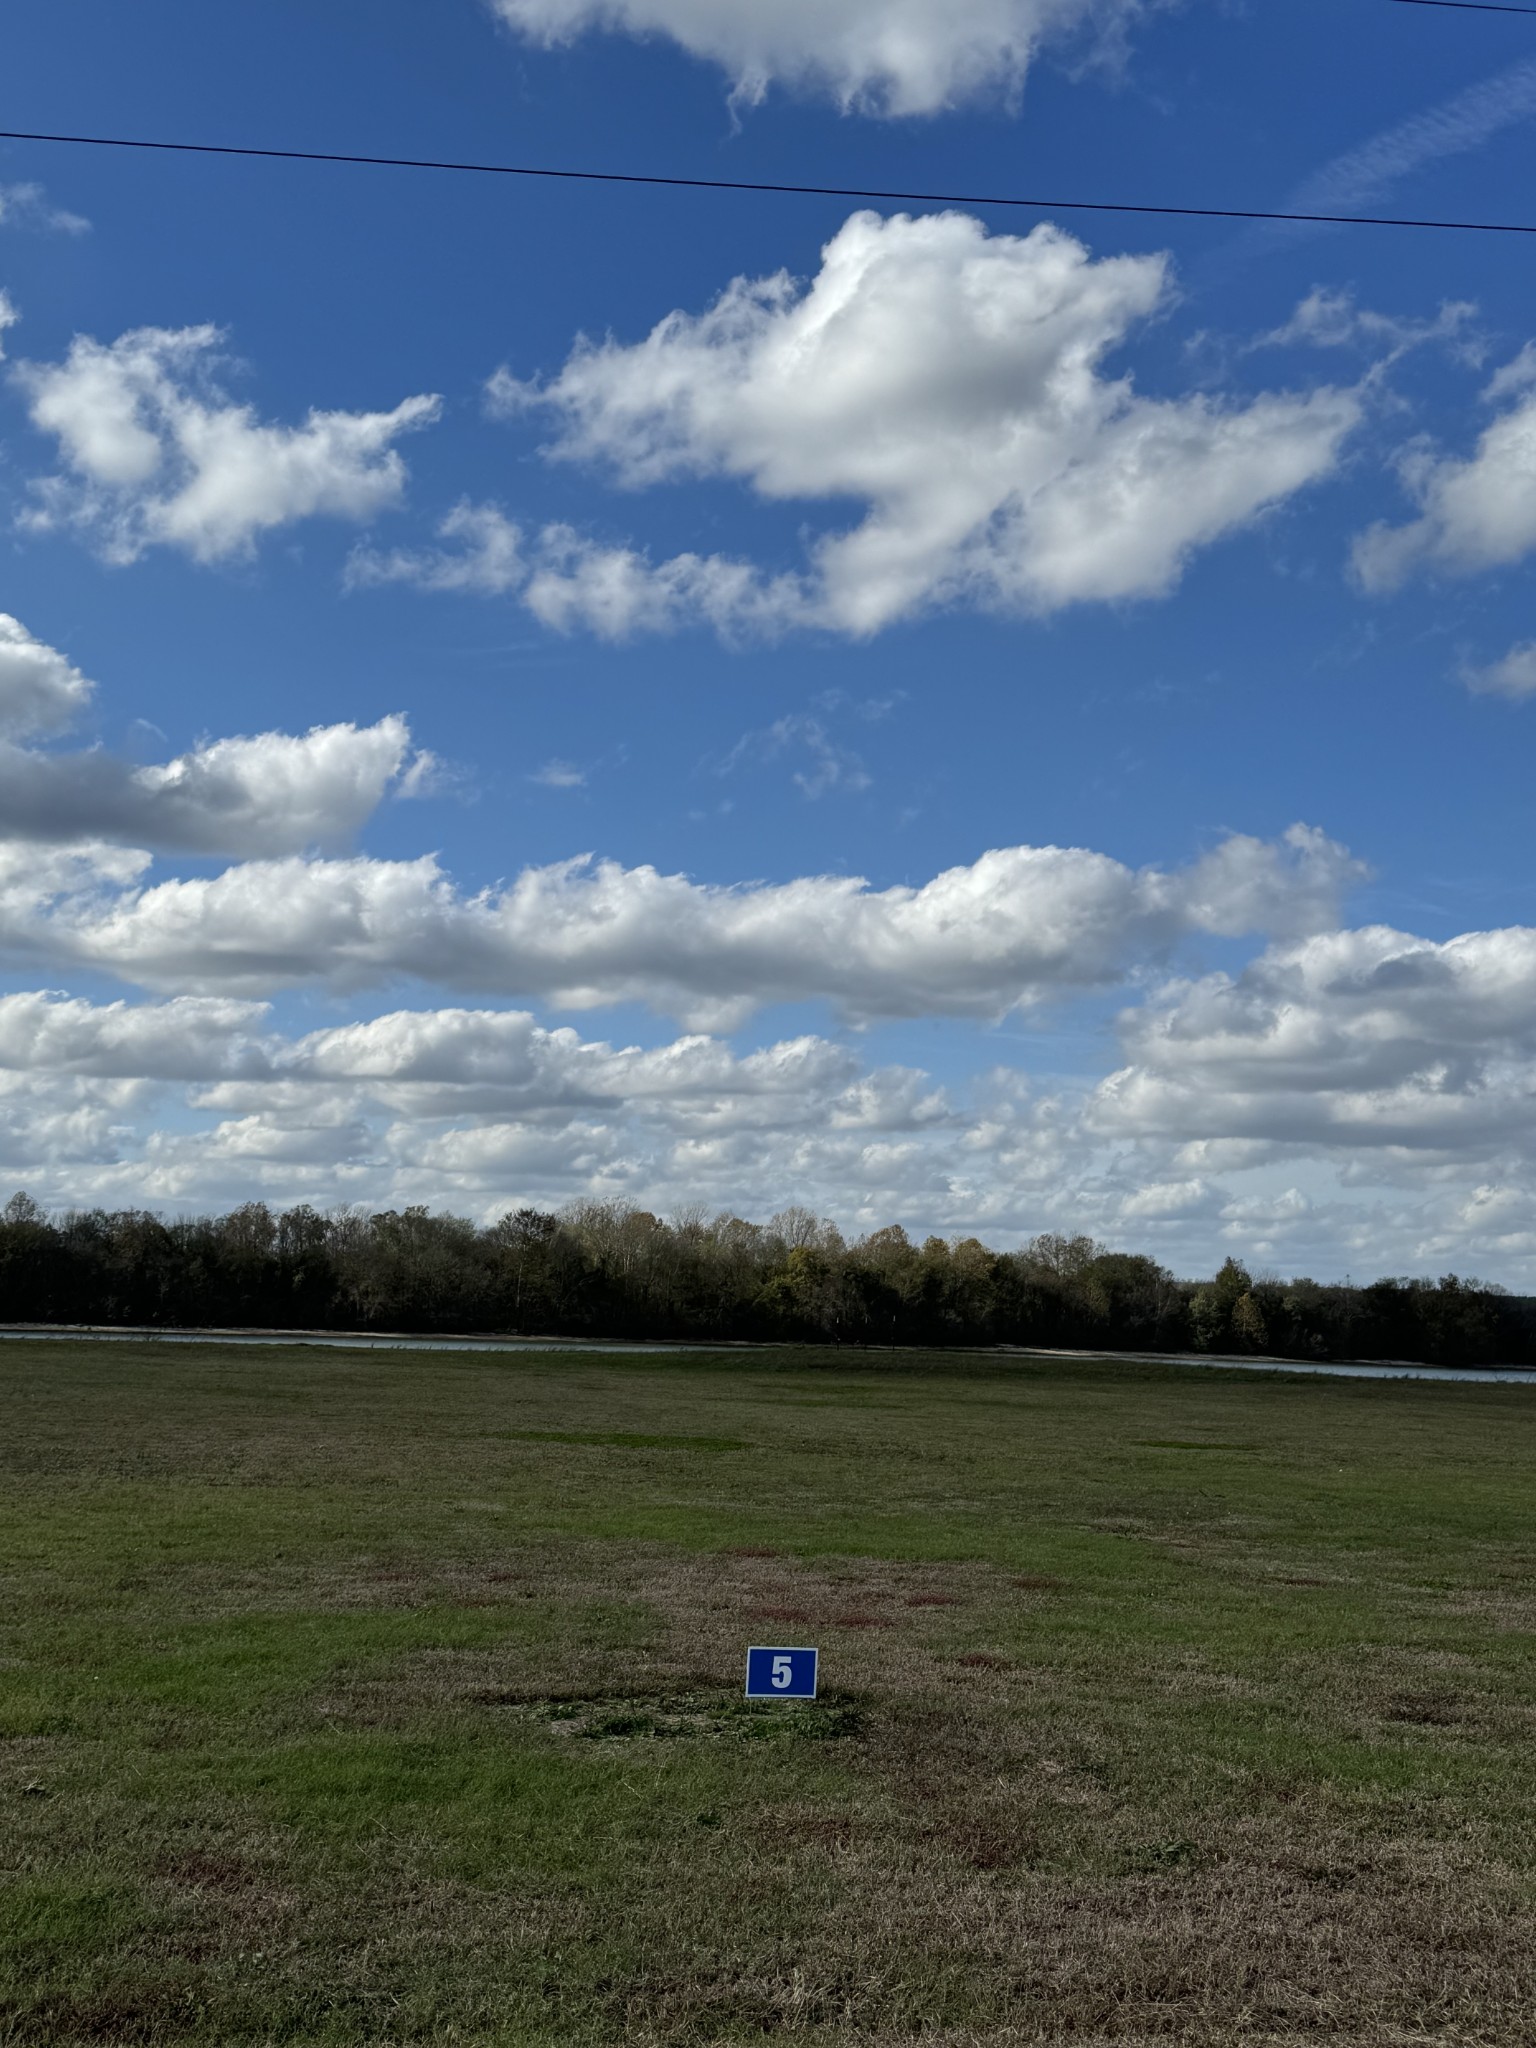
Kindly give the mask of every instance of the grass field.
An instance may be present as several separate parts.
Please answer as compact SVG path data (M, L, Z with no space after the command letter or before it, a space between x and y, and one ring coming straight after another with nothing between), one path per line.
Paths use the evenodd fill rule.
M0 1347L0 2041L8 2043L687 2044L788 2035L806 2043L1482 2043L1504 2048L1536 2037L1536 1395L1524 1387L1304 1380L1129 1365L780 1354L662 1358L423 1355L13 1343ZM820 1644L825 1697L814 1707L748 1709L738 1696L748 1641Z

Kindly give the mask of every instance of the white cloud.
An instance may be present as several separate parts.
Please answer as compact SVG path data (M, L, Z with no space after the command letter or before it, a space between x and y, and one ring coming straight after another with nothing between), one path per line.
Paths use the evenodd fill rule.
M737 103L757 103L774 84L830 95L845 109L890 115L928 114L983 95L1009 95L1016 92L1038 47L1082 35L1113 38L1147 10L1148 0L774 0L771 6L756 0L490 0L500 18L526 38L546 46L563 45L587 30L606 29L635 36L666 35L692 54L726 70Z
M446 987L542 997L576 1010L635 1000L706 1029L735 1024L763 1004L825 998L854 1018L931 1015L993 1017L1064 991L1114 984L1139 960L1163 956L1189 934L1318 929L1333 919L1338 893L1363 872L1344 849L1300 826L1279 845L1233 837L1184 870L1133 869L1085 849L1015 847L994 851L919 886L873 890L860 877L818 876L720 889L654 870L579 860L526 870L505 888L463 895L434 860L252 861L211 878L178 878L104 897L98 889L13 928L16 943L156 989L254 994L311 982L356 989L409 977Z
M4 336L8 330L19 324L21 316L13 301L5 290L0 289L0 362L5 360Z
M79 215L53 205L47 198L44 188L33 181L0 185L0 227L38 229L75 235L89 232L90 222Z
M1237 976L1174 984L1157 1000L1121 1020L1129 1065L1102 1085L1094 1113L1100 1131L1194 1142L1240 1140L1356 1155L1368 1149L1468 1158L1527 1150L1536 1122L1536 931L1511 927L1435 943L1381 927L1324 934L1268 951Z
M1492 1263L1501 1278L1536 1267L1536 932L1475 933L1438 945L1392 931L1337 931L1337 898L1363 870L1320 832L1297 826L1277 844L1233 835L1181 869L1134 869L1086 849L1004 847L911 888L820 875L730 888L589 859L526 870L506 886L466 892L433 860L257 858L213 876L150 882L148 846L273 851L357 827L385 795L408 793L428 767L398 719L207 742L158 769L0 742L0 813L13 837L0 837L0 957L10 974L107 973L170 994L167 1001L101 1003L41 992L0 997L0 1168L53 1200L213 1205L248 1199L438 1203L488 1213L511 1202L609 1194L660 1208L695 1200L757 1215L805 1199L858 1228L890 1221L1003 1236L1061 1225L1148 1247L1195 1271L1224 1249L1301 1264ZM1253 933L1270 949L1241 974L1172 984L1121 1020L1126 1064L1106 1081L1040 1095L1007 1070L947 1085L813 1035L741 1050L708 1036L772 1002L823 999L855 1021L924 1016L980 1019L1141 977L1192 938ZM407 980L580 1007L639 1002L683 1017L693 1034L659 1045L615 1045L494 1008L404 1011L284 1036L264 999L286 985L357 989ZM10 618L0 624L0 723L19 734L60 728L91 701L90 683ZM827 728L809 713L751 744L808 748L813 778ZM889 705L826 699L815 711L878 718Z
M1466 665L1462 671L1462 679L1473 693L1500 695L1517 702L1536 694L1536 642L1524 642L1513 647L1500 659L1486 666Z
M1536 343L1527 342L1510 362L1502 366L1489 381L1482 394L1485 400L1492 402L1527 391L1536 381Z
M1139 396L1128 377L1105 375L1103 361L1170 298L1167 260L1158 256L1093 259L1081 244L1047 224L1023 238L991 234L966 215L881 218L860 212L825 247L820 274L804 288L786 275L735 281L703 315L673 312L638 344L582 342L551 384L536 387L501 371L489 387L494 410L537 412L556 421L552 457L602 466L630 489L682 478L735 478L769 501L862 501L863 522L817 540L807 572L770 577L745 562L687 554L663 562L550 527L529 547L510 525L500 533L482 507L466 553L367 558L364 575L484 590L486 534L498 531L505 581L541 619L562 631L583 624L611 638L701 620L727 632L766 632L807 625L863 636L936 605L956 604L1043 615L1073 604L1159 596L1174 587L1191 555L1330 473L1362 407L1357 393L1333 388L1223 403L1201 394L1170 400Z
M94 686L63 655L35 638L14 616L0 612L0 734L10 739L28 735L55 732L70 726L90 703Z
M797 1106L806 1095L844 1094L860 1080L857 1056L820 1038L803 1037L740 1056L714 1038L695 1034L652 1049L585 1041L571 1028L544 1029L527 1012L442 1010L397 1012L363 1023L317 1031L298 1041L275 1071L310 1081L349 1082L387 1090L386 1101L445 1113L467 1102L479 1112L494 1104L504 1113L591 1109L612 1103L665 1102L706 1123L724 1098L790 1105L792 1119L806 1113Z
M1426 1205L1392 1197L1316 1199L1290 1186L1255 1192L1188 1179L1149 1180L1134 1158L1119 1163L1084 1135L1069 1101L1031 1094L1016 1076L989 1075L949 1095L911 1069L862 1069L839 1049L814 1040L792 1085L764 1093L741 1059L722 1053L715 1088L573 1101L559 1057L550 1062L551 1101L534 1083L519 1098L475 1106L473 1089L416 1090L373 1081L250 1078L211 1083L105 1078L35 1066L0 1073L0 1162L13 1182L57 1203L226 1207L252 1198L399 1207L421 1202L487 1217L528 1202L551 1208L574 1197L626 1200L664 1214L686 1204L758 1218L803 1201L858 1231L902 1220L914 1231L976 1232L1004 1245L1043 1228L1087 1228L1129 1248L1151 1248L1188 1272L1211 1271L1227 1250L1315 1264L1319 1245L1327 1265L1402 1269L1405 1243L1421 1248L1431 1234L1464 1244L1470 1229L1486 1264L1495 1222L1507 1239L1532 1226L1530 1191L1498 1181L1468 1181ZM600 1061L633 1050L581 1045ZM298 1048L269 1041L280 1063Z
M561 790L584 787L587 781L586 771L571 762L557 758L551 760L532 773L529 779L544 787Z
M50 755L0 742L0 835L25 841L100 839L165 850L259 856L348 843L388 795L411 795L434 765L431 756L414 751L406 719L392 715L367 728L343 723L297 736L274 732L210 740L162 765L136 767L100 750Z
M1399 933L1337 932L1271 954L1242 978L1177 985L1121 1021L1135 1066L1090 1092L1040 1093L1006 1069L941 1087L919 1069L866 1064L855 1048L810 1035L742 1052L698 1034L651 1046L588 1040L513 1010L408 1010L288 1036L264 1004L215 999L96 1004L43 991L0 997L0 1167L49 1201L218 1206L249 1199L441 1205L486 1216L529 1200L548 1207L575 1196L631 1200L663 1213L686 1202L758 1217L803 1200L858 1230L900 1219L916 1230L974 1231L1004 1243L1043 1228L1082 1229L1200 1273L1229 1251L1296 1271L1479 1270L1510 1281L1536 1271L1536 1185L1529 1154L1536 1109L1536 934L1481 933L1438 947Z
M1421 505L1421 517L1405 526L1373 525L1354 543L1353 560L1356 575L1367 591L1380 592L1398 587L1420 564L1461 575L1511 564L1536 549L1536 358L1529 347L1493 379L1484 395L1490 400L1515 399L1484 431L1471 458L1441 457L1421 446L1410 449L1400 463L1405 484Z
M910 1068L866 1068L850 1049L805 1036L739 1055L713 1038L689 1037L653 1047L617 1046L542 1027L525 1013L457 1010L396 1013L291 1039L274 1031L265 1005L183 999L167 1003L98 1005L42 991L0 998L0 1162L47 1190L67 1183L72 1198L184 1201L249 1198L446 1197L476 1208L649 1184L657 1190L743 1185L743 1160L761 1198L781 1207L799 1172L817 1160L826 1175L845 1162L899 1159L959 1143L957 1117L940 1089ZM179 1098L178 1132L163 1129L163 1104Z
M412 797L428 787L440 766L431 754L413 748L407 720L396 714L365 728L349 723L314 728L302 737L275 732L206 740L164 765L136 766L98 748L66 753L19 745L18 739L53 734L71 725L91 702L95 687L59 652L36 638L18 619L0 612L0 839L15 842L116 842L134 847L259 857L347 843L387 796Z
M48 935L50 919L62 910L75 919L98 912L134 887L151 863L147 852L87 842L58 846L0 840L0 954L11 966L53 954L53 943Z
M167 1003L131 1005L122 1001L101 1005L48 990L0 996L0 1069L21 1073L88 1076L103 1079L167 1079L187 1082L270 1068L270 1053L262 1044L266 1005L220 999L182 998Z
M1072 1132L1071 1149L1080 1161L1098 1141L1097 1169L1078 1181L1078 1202L1135 1241L1185 1246L1185 1269L1210 1268L1220 1244L1263 1262L1333 1274L1460 1269L1528 1287L1536 1278L1536 932L1521 927L1466 934L1440 943L1375 926L1327 933L1270 949L1239 974L1171 984L1119 1020L1127 1064L1092 1091Z
M599 545L564 523L552 523L530 536L497 505L461 502L438 527L438 539L450 545L427 549L355 547L347 563L346 585L355 590L399 581L427 591L487 596L514 594L541 623L562 634L584 629L610 641L625 641L643 634L670 633L701 620L728 638L755 631L769 636L796 622L813 623L812 608L802 578L765 578L749 564L687 554L657 566L633 547Z
M12 374L27 398L33 424L58 439L67 471L36 483L37 502L23 522L38 531L72 526L90 537L111 562L131 563L153 546L174 546L202 563L249 553L262 532L314 515L365 521L400 501L407 472L394 441L439 417L440 401L431 395L408 398L387 413L310 412L299 427L261 423L251 406L231 401L214 377L221 332L204 326L177 330L138 328L109 345L78 336L61 364L19 363Z
M670 633L695 622L709 624L726 639L749 633L773 635L795 625L816 623L814 606L800 577L766 578L749 563L688 553L656 565L647 555L628 546L602 546L561 523L543 529L521 597L529 612L556 632L589 631L606 640L621 641L646 633Z
M396 581L410 582L426 590L496 596L515 590L527 581L523 530L494 505L475 505L466 500L456 505L438 526L438 538L451 544L445 548L381 552L361 546L353 551L346 568L347 587L360 588Z
M1128 1195L1120 1205L1121 1214L1128 1224L1141 1219L1161 1221L1209 1214L1221 1206L1220 1192L1202 1178L1174 1181L1151 1182Z
M1304 346L1333 349L1353 348L1372 351L1381 361L1394 361L1413 348L1443 342L1465 361L1481 361L1481 342L1468 330L1479 309L1472 301L1445 301L1432 319L1418 319L1384 314L1358 305L1351 290L1319 285L1300 302L1287 322L1249 344L1250 351L1271 347Z

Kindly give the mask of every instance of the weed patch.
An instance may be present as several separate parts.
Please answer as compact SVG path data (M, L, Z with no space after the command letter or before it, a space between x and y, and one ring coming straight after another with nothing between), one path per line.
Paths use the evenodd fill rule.
M486 1696L485 1705L506 1709L561 1736L596 1742L681 1739L820 1742L845 1740L861 1733L864 1712L856 1701L832 1694L813 1702L756 1701L703 1689L684 1693L619 1693L525 1697L511 1693Z
M752 1448L746 1441L735 1438L631 1432L510 1429L487 1433L498 1440L533 1443L547 1443L588 1447L695 1452L740 1452Z

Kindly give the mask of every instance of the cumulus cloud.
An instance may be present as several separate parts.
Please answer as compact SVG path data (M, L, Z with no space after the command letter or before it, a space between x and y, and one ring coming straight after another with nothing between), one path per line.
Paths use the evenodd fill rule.
M414 748L406 719L395 714L367 727L346 723L314 728L302 736L273 732L205 740L166 764L136 766L99 748L53 753L18 741L52 735L70 726L91 702L95 688L63 654L37 639L18 619L0 613L0 839L16 842L116 842L139 848L244 856L274 855L348 843L387 796L414 796L430 786L439 766L432 754Z
M101 838L159 850L260 857L349 842L388 795L409 795L433 769L432 757L412 748L407 720L392 715L367 728L348 723L315 728L301 737L275 732L210 740L162 765L134 766L99 749L52 755L0 742L0 834L35 841Z
M1157 1000L1121 1019L1129 1065L1102 1084L1093 1113L1100 1131L1174 1138L1186 1145L1205 1139L1358 1154L1370 1148L1464 1159L1526 1147L1536 1120L1536 933L1523 927L1467 934L1439 944L1379 926L1323 934L1269 950L1240 974L1172 984Z
M394 442L439 417L440 401L435 396L411 396L388 412L311 411L300 426L270 425L227 395L214 375L222 334L211 325L176 330L138 328L108 345L80 335L59 364L18 363L13 373L37 429L57 437L65 469L35 483L36 501L22 522L35 530L76 529L92 540L110 562L130 563L154 546L174 547L202 563L249 554L261 533L315 515L365 522L400 500L407 472Z
M792 575L766 577L750 563L689 552L658 564L634 547L601 545L563 523L543 528L520 597L534 617L556 632L589 631L606 640L621 641L643 634L670 633L695 623L708 624L728 640L752 633L770 637L797 625L817 624L815 605L802 578Z
M493 1097L502 1108L568 1109L637 1092L687 1093L727 1085L740 1063L717 1041L694 1037L652 1052L585 1042L571 1029L545 1030L527 1012L449 1010L397 1012L289 1039L273 1029L269 1003L193 996L148 1003L96 1003L55 991L39 990L0 996L0 1067L13 1071L64 1072L119 1079L177 1079L204 1084L196 1100L222 1110L274 1099L291 1106L309 1084L428 1089L446 1103L479 1107ZM849 1056L826 1047L843 1073ZM761 1055L756 1070L767 1073L773 1061Z
M265 1004L216 997L98 1004L42 990L0 997L0 1167L49 1200L203 1205L249 1200L436 1204L487 1216L521 1203L610 1196L662 1211L686 1202L759 1216L803 1200L860 1229L891 1222L1011 1239L1044 1228L1079 1229L1164 1256L1185 1272L1210 1271L1225 1252L1322 1272L1470 1267L1511 1279L1536 1265L1536 1181L1528 1165L1536 1095L1536 934L1482 933L1442 945L1374 929L1332 933L1271 953L1243 976L1172 985L1121 1021L1133 1066L1092 1089L1042 1092L1002 1067L941 1086L918 1068L867 1064L855 1047L808 1035L742 1051L699 1033L654 1045L614 1044L494 1008L405 1010L292 1035Z
M1383 927L1327 932L1267 950L1240 973L1172 982L1119 1020L1127 1064L1098 1085L1083 1104L1071 1147L1080 1159L1098 1142L1110 1151L1080 1184L1079 1202L1125 1223L1140 1242L1228 1247L1258 1260L1325 1272L1475 1270L1513 1284L1536 1281L1536 932L1521 927L1469 933L1439 943Z
M695 623L705 623L730 640L750 634L773 636L796 624L815 624L814 607L803 577L766 577L750 563L688 553L658 565L634 547L602 545L563 522L550 523L530 535L497 504L461 502L440 524L435 548L380 550L360 544L349 557L345 580L351 590L402 582L427 591L487 596L514 595L539 622L560 634L583 630L617 643L648 634L668 634Z
M118 900L140 880L151 863L149 853L87 841L58 847L0 840L0 955L13 967L53 954L48 929L50 918L63 909L74 919Z
M1057 993L1112 984L1138 961L1165 955L1189 934L1312 929L1332 921L1339 892L1363 872L1343 848L1300 826L1278 844L1233 837L1183 870L1134 869L1086 849L1016 847L994 851L921 885L875 890L859 877L818 876L728 888L586 858L525 870L507 887L464 895L431 856L407 863L368 859L251 861L211 878L178 878L104 897L98 890L13 927L17 942L152 988L258 994L310 982L355 989L409 977L453 988L535 996L575 1009L635 1000L709 1030L735 1025L763 1004L825 998L853 1018L931 1015L997 1017Z
M781 1207L797 1167L817 1161L827 1177L845 1162L957 1145L958 1119L943 1091L915 1069L865 1066L850 1049L809 1036L742 1053L701 1035L649 1047L584 1040L570 1029L546 1029L524 1012L449 1010L398 1013L290 1038L274 1028L266 1005L216 1000L97 1004L41 990L0 998L0 1160L46 1188L68 1178L74 1199L126 1193L138 1175L136 1201L248 1197L252 1189L282 1199L364 1193L377 1200L447 1193L478 1208L533 1196L557 1200L603 1188L618 1192L693 1176L692 1187L743 1185L743 1156L758 1196ZM179 1098L182 1131L157 1130L159 1106Z
M686 478L733 478L769 501L862 501L862 522L816 541L806 570L776 577L726 557L689 554L663 561L551 527L529 545L478 511L465 553L369 558L364 571L438 587L491 588L484 566L488 535L500 541L498 582L559 630L583 624L612 638L700 619L722 630L768 632L806 625L864 636L929 607L953 604L1044 615L1077 603L1156 597L1173 588L1191 556L1330 473L1362 407L1357 393L1335 388L1222 402L1203 394L1164 400L1139 395L1128 376L1105 374L1104 360L1171 297L1165 257L1093 258L1079 242L1046 224L1024 237L993 235L963 214L886 218L856 213L824 249L821 272L805 287L786 275L734 281L704 314L672 313L638 344L581 342L556 378L541 386L499 372L489 388L494 411L553 420L552 458L600 466L630 489Z
M4 290L0 288L0 361L5 361L4 337L8 330L20 323L21 316L12 299Z
M1357 538L1353 552L1354 571L1365 589L1376 593L1398 588L1417 567L1426 566L1458 576L1507 565L1536 550L1536 351L1529 346L1488 385L1484 395L1489 402L1513 401L1486 427L1471 457L1443 456L1422 445L1409 449L1399 463L1404 483L1421 507L1420 518L1400 527L1378 522Z
M101 1005L35 991L0 999L0 1168L50 1202L214 1207L246 1200L436 1204L488 1217L528 1201L551 1207L574 1197L629 1200L660 1212L693 1203L758 1217L803 1200L859 1230L901 1219L916 1230L978 1231L1002 1243L1044 1228L1079 1228L1170 1257L1186 1271L1211 1270L1227 1248L1252 1256L1402 1266L1407 1243L1431 1257L1441 1246L1518 1247L1536 1217L1530 1186L1477 1172L1424 1201L1376 1187L1309 1194L1291 1182L1235 1187L1226 1176L1236 1159L1181 1170L1153 1140L1104 1140L1067 1097L1034 1093L1020 1075L999 1070L944 1089L916 1068L865 1065L850 1048L808 1036L741 1053L703 1036L655 1046L616 1045L542 1027L521 1012L408 1011L295 1037L279 1032L264 1005L209 1001Z
M571 1028L544 1029L527 1012L453 1010L394 1013L362 1023L315 1032L297 1042L275 1071L309 1081L348 1082L384 1090L390 1106L444 1114L462 1110L513 1112L586 1111L619 1103L666 1102L691 1119L709 1122L724 1101L764 1105L762 1116L803 1118L807 1097L843 1096L860 1082L860 1062L849 1050L809 1035L740 1056L716 1038L695 1034L652 1049L582 1040ZM840 1112L847 1121L861 1121L856 1102L851 1099Z
M191 1081L271 1068L271 1053L262 1041L267 1005L220 999L184 998L165 1003L132 1005L121 1001L99 1005L52 990L0 995L0 1069L16 1073L82 1076L104 1079Z
M61 653L35 638L17 618L0 612L0 735L5 739L56 732L69 727L90 703L94 686Z
M737 103L758 103L774 84L831 96L846 110L895 116L929 114L980 96L1016 93L1038 47L1085 36L1112 40L1148 9L1148 0L777 0L769 7L756 0L490 0L495 12L514 30L545 47L565 44L587 30L606 29L635 36L666 35L693 55L724 68Z

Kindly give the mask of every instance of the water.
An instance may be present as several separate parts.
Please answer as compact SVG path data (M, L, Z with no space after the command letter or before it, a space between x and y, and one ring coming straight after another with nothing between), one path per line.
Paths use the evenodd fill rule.
M521 1352L599 1352L629 1355L665 1355L683 1351L717 1351L734 1347L686 1343L647 1343L619 1340L497 1339L275 1332L169 1331L150 1329L111 1330L67 1327L58 1329L0 1329L0 1340L184 1344L361 1350L512 1353Z
M1516 1367L1456 1368L1402 1361L1322 1363L1216 1354L1103 1353L1018 1347L1014 1355L1066 1359L1108 1357L1141 1364L1182 1365L1247 1371L1384 1380L1420 1379L1425 1380L1536 1385L1536 1369Z
M1536 1385L1536 1371L1523 1368L1456 1368L1407 1363L1318 1363L1247 1358L1182 1355L1172 1361L1162 1357L1156 1361L1261 1372L1273 1372L1380 1380L1421 1380Z
M0 1328L0 1340L191 1344L374 1351L404 1351L501 1354L555 1352L597 1353L624 1356L665 1356L682 1352L731 1353L750 1359L755 1346L685 1342L666 1343L587 1339L494 1338L251 1332ZM1117 1358L1133 1363L1193 1365L1212 1368L1377 1380L1420 1380L1536 1386L1536 1370L1524 1368L1455 1368L1403 1362L1367 1363L1323 1363L1198 1354L1117 1354L1008 1347L1002 1351L967 1355L1071 1359ZM838 1355L830 1347L824 1355L831 1361Z

